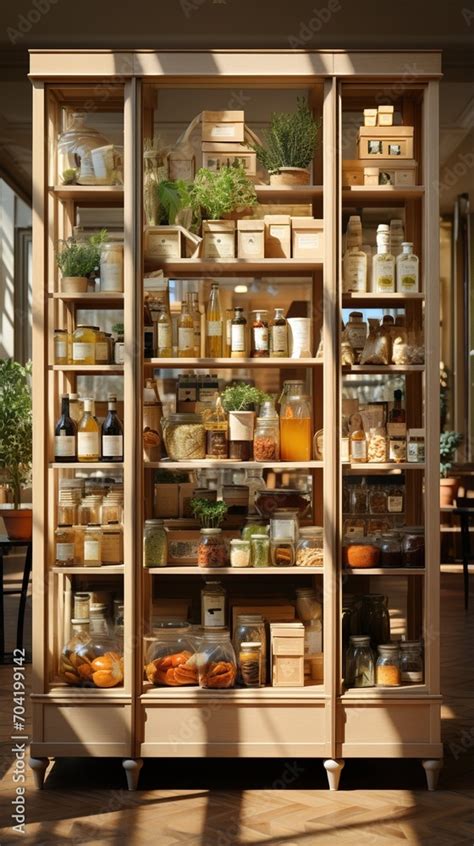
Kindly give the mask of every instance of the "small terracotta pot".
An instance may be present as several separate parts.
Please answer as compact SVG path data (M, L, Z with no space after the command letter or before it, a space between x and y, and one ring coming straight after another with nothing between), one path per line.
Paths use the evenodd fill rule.
M63 276L61 280L61 293L86 293L87 291L89 280L87 277L69 277Z
M459 486L459 480L453 477L440 478L440 507L447 507L452 505L456 497Z
M22 508L18 509L10 508L0 508L0 515L3 519L8 537L12 540L30 540L32 535L32 508Z
M281 167L278 172L270 174L270 185L279 186L285 186L310 185L310 171L306 169L294 167Z

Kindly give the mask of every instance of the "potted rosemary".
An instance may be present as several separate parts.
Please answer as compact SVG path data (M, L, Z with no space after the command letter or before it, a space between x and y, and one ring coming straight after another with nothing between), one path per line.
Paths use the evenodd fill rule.
M4 521L8 537L12 539L30 539L32 532L32 504L21 506L22 489L30 483L32 459L32 414L31 391L31 364L23 365L8 359L0 362L0 472L3 481L9 485L13 495L13 504L1 507L0 513Z
M78 241L73 238L60 242L56 255L56 262L62 274L61 289L62 293L85 293L88 287L90 275L98 268L100 261L100 246L107 238L107 230L92 235L85 241Z
M317 144L320 127L320 121L315 119L311 110L304 98L298 98L296 111L292 113L273 113L270 127L263 137L263 144L252 145L260 162L270 174L270 185L305 185L310 183L310 172L309 167L314 155Z
M223 392L221 397L223 408L229 415L229 455L231 459L243 461L251 460L253 455L253 443L256 409L264 400L271 399L268 395L256 387L246 384L238 384L226 388Z
M446 431L441 433L440 438L440 503L441 507L451 506L455 498L459 484L459 480L455 477L451 475L456 451L462 442L463 437L460 433L453 431Z
M198 566L206 568L225 566L227 562L227 549L220 527L228 510L225 501L212 501L202 498L193 498L190 504L192 512L201 524L201 536L198 548Z
M257 201L254 185L249 179L241 163L237 163L222 167L219 171L211 171L202 167L198 172L191 190L191 197L195 216L202 218L202 254L204 258L235 258L235 238L236 220L250 214Z

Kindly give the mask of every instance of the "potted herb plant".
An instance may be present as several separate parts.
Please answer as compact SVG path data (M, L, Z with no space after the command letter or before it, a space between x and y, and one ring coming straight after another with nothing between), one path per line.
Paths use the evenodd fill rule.
M224 501L213 501L199 497L193 497L190 502L191 511L196 519L200 521L201 527L206 529L213 528L220 528L227 513L228 507Z
M462 442L463 437L460 433L453 431L446 431L441 433L440 438L440 504L442 508L451 505L456 496L457 491L459 484L459 480L451 474L455 456L455 452Z
M191 500L190 505L194 516L201 523L200 538L198 549L198 566L207 568L226 566L228 555L226 545L220 528L228 509L226 503L222 501L210 501L204 498L195 497Z
M29 484L31 477L32 453L32 414L31 391L31 364L23 365L8 359L0 362L0 471L4 481L10 486L13 496L13 504L2 507L0 511L9 539L30 539L32 532L32 505L21 506L22 489Z
M201 168L196 175L191 191L191 197L194 208L206 219L214 221L226 219L235 220L251 212L252 208L257 202L255 187L248 177L245 169L240 161L216 171L211 171L205 168Z
M77 241L74 237L60 243L56 255L56 262L62 274L61 289L62 293L83 293L87 291L90 276L99 265L100 259L100 246L107 238L107 231L102 229L100 233L90 236L86 241Z
M252 145L258 159L270 174L270 184L277 185L304 185L310 183L310 173L309 166L313 158L318 141L320 122L315 119L311 110L304 98L298 98L296 111L292 113L273 113L270 127L263 137L263 144Z
M160 221L160 201L158 193L161 182L166 180L168 171L166 153L160 142L159 138L151 139L147 137L144 141L143 165L144 169L143 180L143 193L145 218L147 225L154 226L159 225Z
M253 453L253 442L255 419L255 409L265 400L269 400L269 396L256 387L246 384L238 384L227 388L222 392L222 406L229 415L229 458L237 460L251 460Z

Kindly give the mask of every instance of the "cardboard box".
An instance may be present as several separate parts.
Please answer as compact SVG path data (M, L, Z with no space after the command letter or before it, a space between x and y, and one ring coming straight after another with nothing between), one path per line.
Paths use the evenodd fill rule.
M265 253L264 224L263 220L254 219L248 220L244 219L237 221L237 254L239 258L248 259L259 259L264 258Z
M275 687L304 687L304 626L300 621L290 623L270 623L271 684Z
M417 185L417 160L400 159L377 159L376 166L371 159L361 159L359 160L345 160L342 165L343 187L349 187L353 185L391 185L396 187L413 186ZM367 182L366 172L370 175Z
M376 126L377 124L378 111L377 108L368 108L364 110L364 126Z
M192 499L197 486L195 482L179 483L179 516L183 518L192 518L193 514L190 505Z
M316 219L312 217L291 217L292 239L292 257L295 258L320 260L324 260L324 223L322 219Z
M265 257L270 258L291 258L291 219L290 215L278 214L276 215L265 215L264 219L265 229Z
M144 236L144 256L146 260L181 258L181 245L182 233L180 227L176 226L146 226Z
M235 258L235 221L231 220L210 220L203 221L202 228L203 237L202 254L204 258Z
M224 111L203 111L201 116L202 122L202 141L207 142L244 142L244 110L226 110Z
M378 186L379 182L379 167L369 167L364 169L364 177L363 184L367 186Z
M202 166L212 171L218 171L223 167L241 163L249 177L256 177L257 162L256 153L249 147L244 144L226 143L202 142Z
M377 120L379 126L393 126L394 109L394 105L379 105L378 110Z
M358 153L359 159L389 158L390 159L413 159L413 146L414 128L407 126L379 126L375 127L361 126L359 130L358 145Z

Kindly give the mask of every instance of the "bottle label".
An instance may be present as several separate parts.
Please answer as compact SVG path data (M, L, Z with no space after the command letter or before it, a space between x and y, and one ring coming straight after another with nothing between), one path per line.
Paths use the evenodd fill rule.
M124 346L125 348L124 342L115 342L114 355L116 365L117 364L124 364Z
M60 542L56 544L56 561L74 561L74 554L75 550L74 543Z
M355 460L366 460L367 456L367 444L366 440L356 440L352 439L351 444L352 458Z
M187 350L194 350L194 329L185 327L186 328L178 327L178 347L180 351Z
M217 336L222 337L222 320L207 320L207 333L208 337L215 337Z
M383 292L394 292L395 288L395 284L394 261L393 256L387 256L383 254L379 254L374 257L374 274L375 290Z
M388 512L393 513L402 513L403 509L403 497L399 496L388 496Z
M56 457L74 457L75 455L76 440L74 435L66 435L61 432L60 435L55 437L55 453Z
M418 262L410 256L402 256L398 262L399 286L400 292L416 292L418 289Z
M278 354L288 355L287 326L283 325L279 326L272 326L271 332L272 342L272 350L274 354Z
M95 562L101 562L101 544L99 540L85 539L84 542L84 562L90 561Z
M121 457L123 454L123 434L117 435L103 435L102 440L102 451L103 457Z
M422 683L423 677L422 671L401 671L401 681L409 683Z
M367 264L365 255L353 254L347 254L344 259L344 290L347 292L365 292L367 285Z
M54 352L56 360L63 359L67 359L67 341L58 340L54 342Z
M87 342L73 342L73 358L74 362L81 362L91 358L95 361L95 344Z
M254 345L254 349L257 351L268 351L269 336L267 327L253 327Z
M98 432L79 432L77 437L78 451L78 457L98 456L99 452L99 436Z
M172 333L171 332L171 327L168 325L162 325L158 323L157 331L158 339L158 349L170 349L172 345L171 340Z
M95 343L95 357L97 363L108 363L108 343L103 341Z
M245 352L245 325L243 324L231 325L231 348L232 352Z

